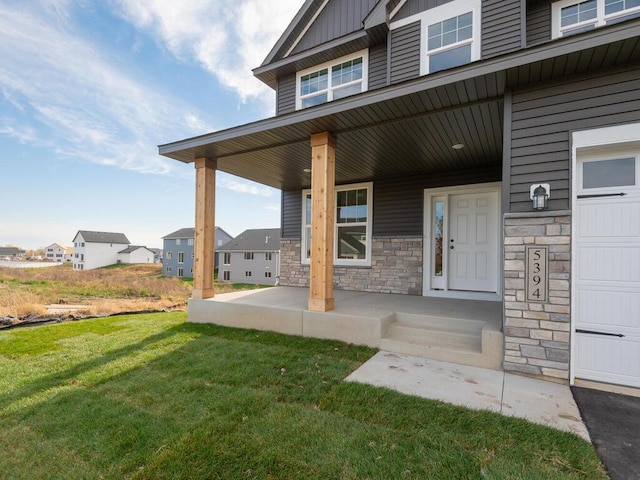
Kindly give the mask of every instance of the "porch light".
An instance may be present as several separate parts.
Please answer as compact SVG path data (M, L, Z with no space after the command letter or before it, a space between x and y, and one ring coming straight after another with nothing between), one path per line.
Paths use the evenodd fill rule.
M550 196L550 188L549 184L540 184L536 185L531 185L530 190L530 196L532 203L533 210L539 211L548 209L548 200Z
M457 144L452 145L452 149L457 150L463 149L465 146L465 145L461 143L457 143Z
M305 173L311 173L312 170L309 168L304 168L303 171Z

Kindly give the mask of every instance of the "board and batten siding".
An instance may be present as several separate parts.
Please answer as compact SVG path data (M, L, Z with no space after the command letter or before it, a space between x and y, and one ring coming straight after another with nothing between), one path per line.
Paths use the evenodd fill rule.
M551 40L551 1L546 0L535 2L527 2L526 21L526 40L527 46L531 46Z
M276 94L276 102L277 110L276 115L281 115L295 111L296 87L296 75L294 74L278 79Z
M396 21L411 17L412 16L427 10L443 5L454 0L408 0L401 8L393 18L392 21Z
M481 7L482 19L482 28L481 33L482 51L481 56L484 59L511 52L518 50L523 47L522 43L521 26L522 19L521 4L521 0L484 0Z
M392 84L415 78L420 76L420 47L421 27L419 21L396 29L390 32L391 38L390 47L391 51L390 56L390 83Z
M294 49L293 54L299 53L319 45L362 29L364 19L378 2L375 0L333 0L327 4L320 14L309 28Z
M460 171L439 172L429 175L374 181L373 186L373 225L372 236L377 237L388 237L421 236L423 232L423 211L424 189L431 188L493 182L500 181L501 177L501 168L500 159L496 159L496 166ZM300 239L302 230L302 191L282 192L282 238Z
M551 190L549 210L562 210L570 208L570 136L572 131L596 128L617 124L640 121L640 67L605 71L596 75L574 77L563 82L513 92L511 115L510 183L509 208L511 212L522 212L531 211L529 191L531 185L537 183L549 183Z

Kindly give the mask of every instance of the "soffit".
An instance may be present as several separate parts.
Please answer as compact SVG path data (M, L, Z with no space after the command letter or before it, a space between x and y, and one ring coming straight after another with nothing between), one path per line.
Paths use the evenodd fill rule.
M309 109L160 147L160 154L188 163L199 157L217 158L219 170L283 190L307 188L310 182L309 175L302 170L310 167L311 152L309 138L312 134L327 131L336 136L336 184L470 168L494 167L502 163L503 96L506 90L525 87L535 88L543 82L555 82L572 75L583 74L640 61L640 21L548 44L520 52L442 72ZM467 146L460 151L450 148L454 143L463 143Z

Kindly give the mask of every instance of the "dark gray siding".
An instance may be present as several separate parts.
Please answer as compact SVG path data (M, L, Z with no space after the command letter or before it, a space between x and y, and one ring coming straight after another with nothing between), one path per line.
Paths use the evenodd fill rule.
M277 110L276 114L279 115L295 111L295 100L296 78L295 74L278 79L277 90Z
M376 47L370 48L369 53L368 89L370 90L383 87L387 85L387 48L386 44L384 44Z
M404 6L400 10L392 20L394 21L406 18L432 8L448 3L454 0L408 0Z
M551 188L550 210L570 209L570 131L594 128L640 120L640 68L601 73L590 76L575 77L560 84L555 84L514 92L512 110L510 184L510 212L531 211L529 189L531 184L541 182L549 183Z
M373 236L399 236L414 235L418 236L423 234L423 210L424 188L430 188L501 181L501 168L498 161L496 166L492 168L445 172L425 176L375 181L373 195ZM301 238L302 195L300 190L292 192L283 192L282 199L282 238Z
M530 46L551 40L551 0L542 0L537 2L527 2L526 23L526 36L527 46Z
M302 204L302 192L298 190L299 191L283 191L281 199L281 238L292 238L297 239L301 238Z
M390 32L391 38L390 81L391 84L418 77L420 74L420 22L416 22L394 30Z
M484 59L517 50L522 47L521 32L521 0L484 0L482 3L482 58Z
M334 0L329 2L305 34L293 51L293 53L298 53L318 45L362 29L364 19L375 5L378 0Z

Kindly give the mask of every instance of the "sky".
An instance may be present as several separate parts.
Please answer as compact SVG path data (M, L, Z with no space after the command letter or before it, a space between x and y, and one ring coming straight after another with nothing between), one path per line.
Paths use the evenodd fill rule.
M160 156L156 146L274 116L276 93L253 76L251 70L259 66L305 0L0 0L0 244L35 250L56 243L71 245L78 229L124 233L133 244L162 248L162 237L181 228L194 226L195 172L193 164L185 164ZM249 228L276 228L280 226L280 191L219 172L216 181L216 224L234 237Z

